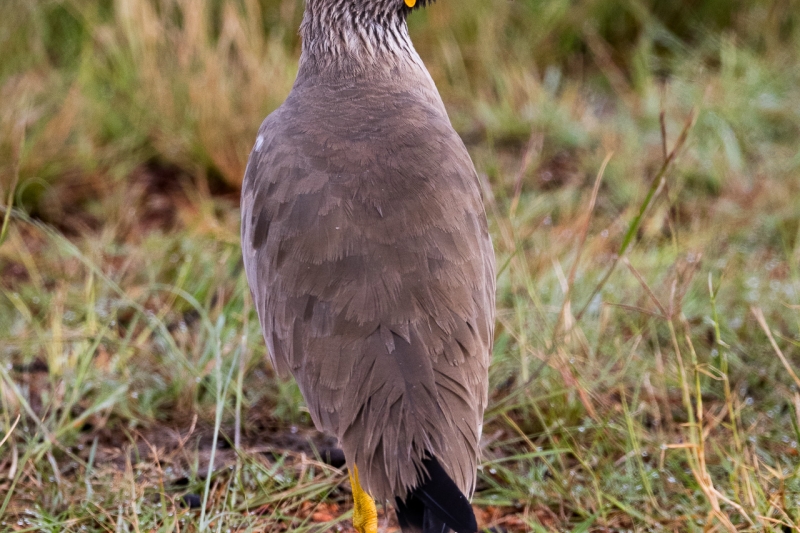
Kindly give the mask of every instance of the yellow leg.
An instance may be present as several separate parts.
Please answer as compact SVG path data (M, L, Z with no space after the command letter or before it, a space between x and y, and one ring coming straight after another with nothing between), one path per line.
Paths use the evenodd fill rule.
M358 475L358 468L354 465L353 471L350 474L350 479L354 501L353 522L354 528L360 533L377 533L377 510L373 499L361 487Z

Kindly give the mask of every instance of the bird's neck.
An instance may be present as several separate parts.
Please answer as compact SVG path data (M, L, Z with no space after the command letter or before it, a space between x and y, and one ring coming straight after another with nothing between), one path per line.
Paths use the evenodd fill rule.
M311 72L334 71L341 74L354 74L376 72L390 72L405 66L420 67L424 66L409 37L405 15L397 10L370 9L370 3L332 0L307 0L301 30L303 42L300 69ZM377 8L381 2L376 2Z

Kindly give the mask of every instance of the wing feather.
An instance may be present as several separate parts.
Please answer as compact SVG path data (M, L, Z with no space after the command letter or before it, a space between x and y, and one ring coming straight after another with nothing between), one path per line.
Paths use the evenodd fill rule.
M432 85L408 88L389 80L357 98L341 96L353 93L353 86L296 86L284 105L266 119L247 167L242 196L242 240L245 269L273 364L280 374L292 373L298 382L316 426L339 437L349 463L358 463L363 486L379 499L401 496L420 482L418 472L427 453L436 456L463 493L470 495L474 487L482 416L486 404L488 368L494 321L494 260L475 171L464 145L452 128ZM373 116L370 134L364 136L362 116ZM307 101L336 103L328 106L308 106Z

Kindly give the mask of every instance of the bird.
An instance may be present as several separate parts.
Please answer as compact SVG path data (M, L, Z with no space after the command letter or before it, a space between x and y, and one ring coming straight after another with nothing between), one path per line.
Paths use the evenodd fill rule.
M269 356L278 375L295 377L315 427L336 437L344 453L354 501L353 524L358 533L377 533L376 501L394 506L400 526L405 533L476 533L477 523L470 501L475 490L494 330L495 302L495 260L478 174L463 142L452 125L435 84L409 37L407 17L433 0L306 0L300 30L302 44L296 80L286 100L261 123L245 170L241 199L241 238L245 272Z

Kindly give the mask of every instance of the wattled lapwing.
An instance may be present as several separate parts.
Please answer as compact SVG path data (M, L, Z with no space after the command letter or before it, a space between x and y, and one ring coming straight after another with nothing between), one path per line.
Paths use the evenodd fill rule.
M478 529L468 498L474 491L494 325L495 263L476 172L464 145L452 127L436 87L409 38L406 18L427 0L411 0L307 0L301 28L302 50L297 78L288 99L262 123L245 173L242 196L242 245L247 277L273 365L282 376L291 373L298 382L316 427L337 436L345 455L355 502L353 522L359 533L377 532L375 500L393 502L403 531L470 533Z

